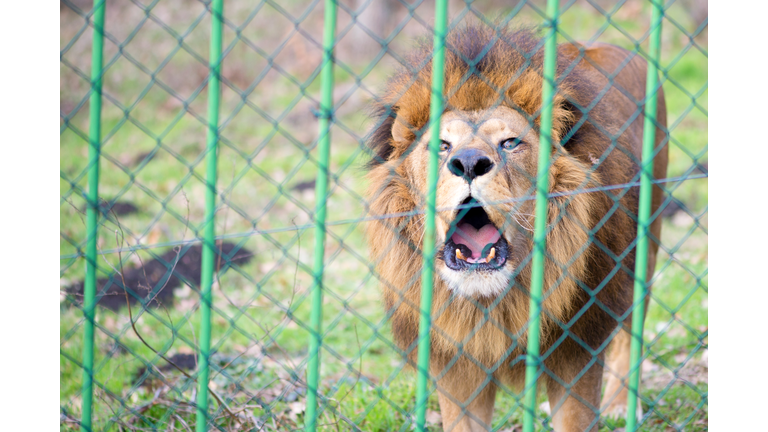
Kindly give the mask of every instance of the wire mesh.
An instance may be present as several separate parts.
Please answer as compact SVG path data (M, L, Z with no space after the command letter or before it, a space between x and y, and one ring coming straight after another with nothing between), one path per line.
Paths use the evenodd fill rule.
M331 144L324 245L317 426L321 430L409 430L416 424L416 374L409 370L409 356L417 351L399 346L380 293L394 285L377 270L382 258L371 254L363 232L372 223L406 224L424 218L424 207L382 214L372 212L364 164L378 157L369 150L370 132L381 126L367 108L378 102L386 82L396 69L408 66L415 38L432 36L435 10L432 2L389 0L339 0L334 47L332 109L320 108L325 1L250 2L231 0L224 2L215 205L210 344L205 428L224 430L302 430L306 417L311 302L317 195L319 120L328 119ZM201 340L201 279L206 221L206 134L209 130L211 3L191 0L105 2L98 200L89 200L89 110L93 105L90 69L95 17L92 2L61 1L60 345L61 429L110 430L191 430L198 420ZM662 221L661 238L649 237L660 246L651 280L642 350L638 430L707 430L707 2L678 0L663 2L659 81L666 96L668 175L653 182L664 194L650 219ZM585 41L614 43L647 58L651 11L650 1L560 1L557 43ZM448 2L448 30L472 23L493 27L539 25L547 20L543 2ZM498 381L492 374L501 366L478 363L487 377L471 400L488 384L497 388L493 430L517 430L524 416L522 389ZM84 272L88 238L96 240L93 374L83 359L88 324ZM444 374L431 370L426 418L427 430L447 429L435 385ZM610 191L620 198L641 181L638 174L625 185L592 186L549 193L549 200ZM557 430L545 391L537 394L534 430ZM598 430L620 430L626 419L609 416L611 404L595 407ZM595 364L604 365L603 381L627 380L595 353ZM91 415L85 416L84 373L93 377ZM97 220L96 236L90 236L85 219L90 203ZM533 193L494 204L520 206L533 200ZM409 261L421 263L421 246L411 244ZM463 415L472 418L470 400L458 401ZM637 215L617 201L610 212ZM604 163L611 153L593 155L593 165ZM464 349L475 332L455 344ZM617 264L617 271L635 272Z

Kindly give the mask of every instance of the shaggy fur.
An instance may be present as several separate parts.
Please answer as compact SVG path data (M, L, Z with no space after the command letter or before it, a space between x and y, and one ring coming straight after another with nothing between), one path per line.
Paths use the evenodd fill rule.
M632 278L638 195L637 187L587 193L575 191L630 182L637 175L642 142L642 103L645 87L646 62L626 51L609 45L586 46L567 44L558 47L557 90L554 103L552 136L560 145L553 145L549 192L560 195L549 200L547 212L548 226L541 335L541 349L548 374L544 378L555 413L555 430L582 430L594 417L590 410L599 408L602 361L607 343L632 301ZM533 200L518 200L529 195L535 178L541 103L543 44L533 31L470 26L450 32L446 40L445 79L446 111L478 118L504 106L528 120L534 139L516 154L517 166L500 168L491 181L474 185L496 204L484 207L493 224L503 228L512 252L505 268L510 279L504 290L491 296L465 296L450 287L450 270L439 260L434 285L431 372L437 376L445 430L471 430L489 424L495 390L503 384L519 388L524 376L524 360L528 316ZM431 77L431 45L425 41L408 58L408 64L391 78L375 108L377 122L368 142L373 154L368 175L371 216L382 216L423 211L426 173L423 144L429 116ZM420 254L424 215L382 218L370 224L367 232L372 256L383 287L384 302L391 319L395 342L415 360L422 261ZM657 117L655 177L665 178L667 159L665 136L666 115L664 97L660 93ZM458 205L453 196L461 189L445 171L442 159L437 208ZM437 249L441 248L456 210L439 213ZM573 381L593 357L584 347L597 350L601 365L592 365L578 382ZM650 278L658 245L651 241L649 260ZM653 189L653 211L661 204L662 190ZM659 238L660 220L651 224L652 237ZM575 402L574 392L594 406ZM559 383L573 383L570 396ZM625 395L611 401L626 404ZM605 75L617 73L611 84ZM622 365L615 374L626 373Z

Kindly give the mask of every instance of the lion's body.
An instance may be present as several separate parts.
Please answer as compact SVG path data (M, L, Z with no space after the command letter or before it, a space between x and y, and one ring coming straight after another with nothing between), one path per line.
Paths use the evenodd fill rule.
M558 52L558 88L554 109L552 134L556 141L571 136L551 155L550 192L559 195L549 200L547 245L541 339L545 367L555 376L545 376L552 407L556 407L555 430L581 430L595 418L557 383L571 383L592 358L587 346L604 359L605 345L632 303L634 259L633 242L638 228L631 215L637 215L638 187L621 187L589 193L576 191L636 182L642 144L646 62L623 49L607 45L584 46L560 45ZM488 152L497 170L471 183L441 171L437 192L438 208L455 207L465 195L477 196L492 224L500 229L510 249L502 273L458 272L449 268L447 261L438 261L434 287L431 373L439 377L444 427L467 431L489 424L495 390L500 384L519 389L524 377L524 360L529 299L531 235L533 201L513 199L529 196L535 175L542 81L541 70L543 51L538 39L529 31L500 31L496 41L492 29L469 27L448 33L445 72L447 111L468 124L481 124L488 118L499 119L501 131L523 118L532 123L526 145L498 158L479 141L465 145ZM431 47L422 45L408 60L415 73L404 69L389 82L379 108L379 123L370 140L375 154L369 175L372 215L404 214L422 209L426 180L426 154L417 144L423 142L429 114ZM367 234L380 280L396 343L414 360L420 293L422 218L404 216L371 223ZM462 295L468 285L452 283L452 275L463 278L466 273L479 282L482 275L511 275L505 289L486 295ZM665 178L667 159L665 136L666 116L664 98L660 91L657 114L655 178ZM599 407L602 365L593 365L571 389ZM626 373L623 357L629 339L622 336L607 365L617 374ZM451 221L457 212L445 211L438 216L438 242L447 242ZM657 246L652 240L649 255L649 276L653 269ZM653 211L661 204L662 190L653 189ZM660 238L660 219L651 224L651 236ZM606 403L627 403L625 391ZM608 384L613 393L621 391L618 381ZM466 60L479 59L473 71ZM459 404L475 415L465 416ZM605 75L616 74L611 84ZM481 385L485 386L475 397L471 397ZM533 54L528 61L521 52Z

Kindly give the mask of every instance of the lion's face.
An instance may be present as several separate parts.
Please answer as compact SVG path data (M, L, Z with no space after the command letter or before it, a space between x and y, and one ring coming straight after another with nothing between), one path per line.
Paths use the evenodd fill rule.
M441 148L437 200L438 215L436 219L438 258L436 264L439 274L453 291L466 297L487 297L497 295L508 287L514 271L529 253L529 241L533 226L533 201L520 198L531 196L534 191L539 139L529 122L523 115L504 105L492 109L469 112L463 111L449 111L443 115L440 128ZM408 175L422 193L426 191L426 167L429 156L428 149L429 133L424 133L404 162ZM396 121L393 131L394 141L399 141L402 131Z

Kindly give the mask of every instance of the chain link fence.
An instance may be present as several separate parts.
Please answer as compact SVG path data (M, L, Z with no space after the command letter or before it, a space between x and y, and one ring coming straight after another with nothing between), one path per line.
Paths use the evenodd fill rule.
M391 316L382 299L383 281L364 235L371 223L424 217L424 208L409 215L373 213L365 182L371 132L379 126L371 110L394 71L408 65L415 38L432 37L436 11L433 2L393 0L214 2L187 0L77 1L61 1L60 346L60 422L62 430L193 430L290 430L305 429L378 431L411 430L417 426L417 375L409 367L408 354L393 337ZM643 335L637 430L707 430L707 289L707 3L696 0L663 1L658 71L666 102L667 177L654 183L665 195L649 217L662 223L656 258ZM648 58L653 26L651 1L559 1L557 41L609 42ZM540 26L549 20L544 1L449 1L447 29L460 28L468 23L489 26ZM522 389L499 386L492 430L517 431L526 412L531 430L551 430L555 426L545 392L539 392L532 407L526 405ZM443 430L443 423L432 373L428 382L424 430ZM626 418L603 415L594 424L600 430L624 430ZM328 26L328 5L334 5L336 26ZM422 262L420 245L413 245L413 260ZM327 186L321 179L324 165L329 169ZM321 150L323 141L331 146L328 157Z

